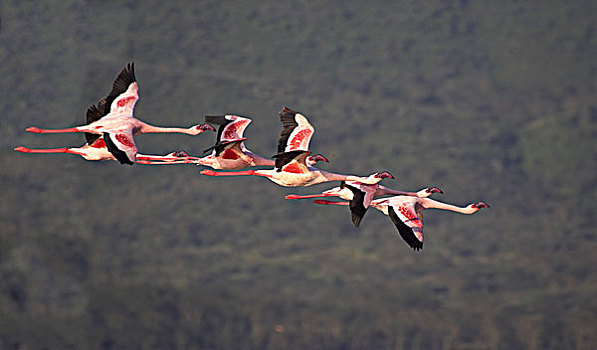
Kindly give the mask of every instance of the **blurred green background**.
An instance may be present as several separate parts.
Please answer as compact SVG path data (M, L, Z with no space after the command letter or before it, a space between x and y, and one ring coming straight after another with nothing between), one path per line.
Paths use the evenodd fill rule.
M0 3L0 207L0 349L24 349L589 349L597 345L597 237L594 229L597 197L597 3L593 1L292 1L37 1L5 0ZM284 105L304 113L317 128L310 148L329 157L325 170L364 175L388 169L398 180L383 180L387 186L411 191L434 184L447 192L439 199L460 205L483 199L493 207L470 216L440 211L425 212L426 238L423 252L414 252L401 240L389 219L378 212L367 213L359 230L352 227L346 207L321 207L306 201L286 201L284 194L321 192L335 184L288 190L261 178L208 178L193 166L123 166L113 162L89 162L72 155L28 155L11 151L17 145L41 148L83 145L85 139L79 134L38 135L25 132L27 126L60 128L83 124L86 108L107 94L116 75L128 61L134 61L140 90L135 116L155 125L188 126L202 121L204 114L236 113L254 118L246 132L248 148L267 157L274 154L280 129L277 111ZM141 153L162 154L181 149L196 155L214 143L215 133L196 136L151 134L135 138Z

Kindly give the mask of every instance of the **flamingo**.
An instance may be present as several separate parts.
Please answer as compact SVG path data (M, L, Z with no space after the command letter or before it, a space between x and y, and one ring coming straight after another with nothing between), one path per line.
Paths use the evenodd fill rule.
M80 147L75 147L51 149L33 149L22 146L16 146L13 150L24 153L67 153L79 155L87 160L94 161L117 160L112 153L110 153L106 147L103 137L100 137L91 144L86 144ZM172 164L176 163L181 159L187 159L187 154L183 151L176 151L163 156L137 154L136 161L134 162L141 164L152 164L157 163Z
M428 198L422 198L414 196L408 196L401 195L392 197L377 199L372 201L371 206L379 210L386 215L388 215L398 230L398 232L404 241L414 250L419 250L423 248L423 224L421 211L427 209L436 209L447 210L469 215L475 213L483 208L489 208L489 205L484 202L480 201L472 203L464 207L460 207L450 204L444 203ZM334 202L323 200L315 200L314 202L318 204L331 205L350 205L350 202Z
M253 121L249 118L236 115L222 115L218 116L205 116L205 122L218 125L217 143L205 151L212 151L210 155L201 158L193 157L189 157L182 160L176 160L172 163L194 163L198 165L208 166L214 169L223 169L236 170L249 167L262 166L275 166L275 161L271 159L267 159L247 149L243 142L248 139L242 135L247 126ZM313 165L318 161L322 161L325 157L318 155L322 157L314 156L308 156L306 162L309 165ZM163 164L162 162L152 164Z
M200 158L195 161L198 165L208 166L214 169L226 169L235 170L257 166L274 166L275 162L271 159L267 159L249 150L245 147L244 142L247 138L243 137L244 131L252 121L250 118L234 115L224 115L222 116L206 116L204 121L209 123L219 125L218 130L217 141L215 145L206 151L212 150L211 154L205 157Z
M274 169L241 171L235 172L217 172L207 169L199 173L210 176L244 176L251 175L264 177L281 186L288 187L297 187L308 186L324 182L345 180L358 181L368 184L375 184L386 178L394 178L389 172L385 171L372 174L366 177L338 174L324 171L307 164L307 159L312 153L308 150L310 139L315 131L305 116L284 106L279 113L283 127L279 139L278 152L275 156ZM328 161L323 155L317 154L309 158L313 161Z
M211 125L207 124L196 125L189 128L163 127L154 126L143 122L133 117L133 110L138 98L138 86L134 72L134 63L129 63L120 73L114 81L112 91L96 105L92 105L87 112L87 125L64 129L41 129L37 127L30 127L25 130L34 133L52 133L85 132L90 148L101 135L108 151L122 164L133 165L138 152L132 136L145 133L183 133L191 135L197 135L207 130L216 131Z
M299 199L336 196L349 201L349 205L352 221L355 227L359 226L362 219L370 205L374 197L385 195L394 195L415 196L421 198L425 198L430 196L435 193L443 193L442 190L436 187L428 187L416 192L408 192L391 189L378 184L370 185L355 181L342 181L340 186L325 191L319 194L307 195L297 195L293 194L285 196L286 199ZM327 204L334 204L332 202Z

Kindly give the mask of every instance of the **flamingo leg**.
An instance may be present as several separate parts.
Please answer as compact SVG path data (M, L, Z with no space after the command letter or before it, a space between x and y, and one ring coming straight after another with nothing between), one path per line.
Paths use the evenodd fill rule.
M75 151L69 148L46 149L32 149L22 146L18 146L13 149L16 151L26 153L68 153L80 155L84 155L83 154L82 152Z
M196 157L190 157L192 156L186 157L166 156L155 156L147 155L137 154L137 159L144 160L148 160L163 161L167 162L172 161L176 161L184 159L185 160L197 160L201 158Z
M72 128L62 129L42 129L35 127L30 127L26 129L26 131L34 133L58 133L77 132L81 132L83 131L76 127Z
M323 200L314 200L313 202L317 204L328 205L340 205L347 206L351 203L347 202L338 202Z
M331 195L327 194L321 193L322 194L306 195L297 195L293 194L285 196L285 199L299 199L314 198L330 196Z
M140 164L151 165L163 165L182 164L190 164L194 162L192 160L188 160L174 161L176 160L170 161L165 160L163 161L154 161L144 160L143 159L135 161Z
M245 176L252 175L270 177L272 177L268 175L259 173L253 170L242 171L234 172L217 172L212 170L206 169L199 172L203 175L212 176Z

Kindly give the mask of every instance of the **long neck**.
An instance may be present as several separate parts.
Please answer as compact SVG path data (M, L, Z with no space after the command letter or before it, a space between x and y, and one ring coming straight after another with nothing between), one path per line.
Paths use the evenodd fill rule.
M314 168L310 168L311 170L316 169L316 171L319 171L322 176L328 181L341 181L345 180L352 181L358 181L362 178L350 175L345 175L333 173Z
M389 195L400 195L413 196L417 196L417 192L408 192L396 190L389 188L380 185L376 191L374 196Z
M275 166L275 161L273 160L264 158L250 151L246 150L244 152L253 158L253 162L255 166Z
M453 205L426 198L420 200L420 203L424 209L432 209L430 208L436 209L447 210L456 212L464 214L472 214L478 211L478 208L474 208L470 206L464 207L460 207Z
M151 125L146 123L142 123L138 128L138 133L179 133L190 134L190 135L194 134L192 130L188 128L172 127L163 127Z

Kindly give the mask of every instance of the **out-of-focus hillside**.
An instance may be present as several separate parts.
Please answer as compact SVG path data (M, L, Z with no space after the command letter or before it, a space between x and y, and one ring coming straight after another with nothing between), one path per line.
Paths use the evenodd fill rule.
M594 1L499 2L471 1L363 3L358 1L326 2L158 1L6 1L0 3L0 180L0 347L17 349L120 348L248 349L521 348L548 349L589 348L597 342L595 202L597 198L597 43ZM83 145L81 134L38 135L24 132L29 125L59 129L83 123L86 108L107 94L116 75L128 61L134 61L141 94L134 114L151 124L189 126L203 120L205 114L236 113L254 118L246 132L248 148L267 157L274 153L280 128L277 112L284 104L305 114L317 129L310 147L331 159L325 170L364 175L388 169L398 180L384 180L385 185L411 191L434 184L447 192L437 199L460 205L483 199L493 207L470 217L441 211L425 211L425 249L415 253L403 243L389 219L378 212L367 213L359 230L352 227L347 208L317 206L307 201L285 201L286 193L315 193L336 184L296 189L282 188L260 178L212 178L201 176L196 166L122 166L113 162L93 163L71 155L27 155L11 151L20 144L35 148ZM142 153L163 154L180 148L197 155L214 143L214 135L140 135L135 139Z

